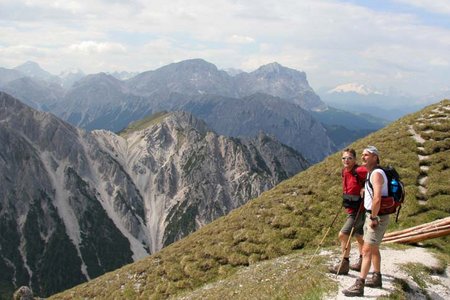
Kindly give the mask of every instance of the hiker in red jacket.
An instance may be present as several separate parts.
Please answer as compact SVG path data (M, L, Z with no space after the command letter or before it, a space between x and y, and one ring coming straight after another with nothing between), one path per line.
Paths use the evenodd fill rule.
M356 163L356 153L354 149L348 148L342 152L342 161L344 167L342 171L343 199L343 205L345 208L347 215L346 221L339 233L338 237L341 243L341 246L344 259L341 264L329 267L329 272L340 275L347 275L350 269L360 271L361 267L362 259L363 231L364 219L364 212L357 210L362 210L365 208L361 205L363 195L365 179L367 175L367 169L363 166L358 166ZM347 244L354 225L352 237L354 235L358 243L359 251L360 255L358 261L354 264L350 265L349 256L351 248L350 243Z

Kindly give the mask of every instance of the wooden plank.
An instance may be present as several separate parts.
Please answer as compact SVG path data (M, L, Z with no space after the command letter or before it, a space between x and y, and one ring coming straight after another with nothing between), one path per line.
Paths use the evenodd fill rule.
M414 235L415 236L406 237L388 241L382 243L406 243L406 244L419 242L424 240L441 237L445 236L450 234L450 229L443 229L441 230L437 230L432 232Z

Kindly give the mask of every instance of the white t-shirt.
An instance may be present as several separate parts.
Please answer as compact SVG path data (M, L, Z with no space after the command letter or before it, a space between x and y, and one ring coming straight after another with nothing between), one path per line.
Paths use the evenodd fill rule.
M382 188L381 195L384 196L388 196L388 184L386 175L383 170L378 168L367 174L367 179L365 183L364 204L365 209L368 210L372 210L373 193L373 189L371 189L369 185L369 181L371 182L372 177L373 173L379 173L383 176L384 182Z

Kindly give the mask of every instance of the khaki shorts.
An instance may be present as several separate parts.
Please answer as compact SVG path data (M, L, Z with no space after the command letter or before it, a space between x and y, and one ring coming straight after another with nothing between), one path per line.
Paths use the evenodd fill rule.
M363 238L365 243L376 245L380 245L387 228L389 224L389 219L390 221L389 215L381 215L379 224L375 228L371 228L370 226L371 222L370 217L370 213L366 213L366 216L364 226L364 234Z
M355 227L352 236L358 235L363 236L363 231L364 221L365 215L363 210L359 215L357 220L354 223L357 214L356 212L352 214L347 214L347 217L346 221L340 231L346 235L350 235L353 224Z

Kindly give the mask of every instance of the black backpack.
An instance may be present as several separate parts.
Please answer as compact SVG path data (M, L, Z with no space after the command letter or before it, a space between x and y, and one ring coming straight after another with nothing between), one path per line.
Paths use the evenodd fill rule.
M378 166L373 170L377 169L382 169L386 175L388 182L388 197L382 197L382 201L380 211L381 214L391 214L397 212L396 221L398 221L398 217L401 207L404 202L405 198L405 192L404 185L400 178L400 176L393 166L382 167ZM368 180L368 184L373 191L372 183ZM374 171L372 170L367 178L370 178L370 174ZM389 197L393 199L393 201L390 201Z

